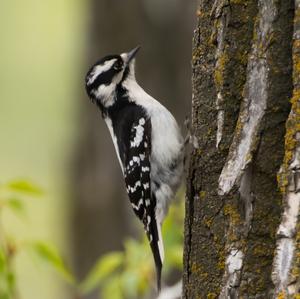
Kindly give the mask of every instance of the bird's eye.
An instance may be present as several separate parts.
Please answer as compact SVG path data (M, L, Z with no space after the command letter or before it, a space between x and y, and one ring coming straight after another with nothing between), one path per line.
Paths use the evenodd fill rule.
M122 62L119 61L115 63L113 67L113 69L118 71L122 69L123 65Z

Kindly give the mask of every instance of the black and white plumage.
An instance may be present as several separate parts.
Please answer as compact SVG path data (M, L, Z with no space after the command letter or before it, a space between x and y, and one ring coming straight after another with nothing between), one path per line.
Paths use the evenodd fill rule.
M98 105L110 132L124 176L126 187L133 210L143 224L150 243L156 267L158 289L160 289L161 271L164 258L164 252L161 231L161 226L168 209L169 202L174 196L180 184L183 171L183 139L175 119L167 109L143 90L136 81L134 66L135 62L134 58L139 48L139 46L126 54L106 56L91 67L86 77L86 87L87 93L91 100Z

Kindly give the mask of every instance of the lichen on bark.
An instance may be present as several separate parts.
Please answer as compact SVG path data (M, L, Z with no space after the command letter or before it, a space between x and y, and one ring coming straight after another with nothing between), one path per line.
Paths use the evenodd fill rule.
M282 193L284 208L280 224L277 231L277 238L276 251L273 264L273 273L272 277L275 285L275 291L274 298L295 298L300 295L300 222L299 218L300 212L300 122L300 1L296 0L295 5L293 43L293 94L291 98L292 107L286 123L285 148L285 154L282 166L278 176L278 182Z
M291 63L291 48L293 5L293 0L249 0L245 1L235 0L200 0L197 14L199 22L194 33L192 67L192 84L193 88L192 109L192 127L199 145L193 149L187 185L183 288L183 298L270 298L274 288L271 279L272 262L276 239L276 230L280 220L281 196L277 187L276 176L283 158L285 128L284 123L289 111L289 104L287 100L291 95L292 88ZM257 116L254 109L261 105L261 113L253 130L245 159L236 179L225 192L219 192L219 179L226 162L233 158L232 151L248 133L247 126L251 115ZM256 95L256 101L251 102Z

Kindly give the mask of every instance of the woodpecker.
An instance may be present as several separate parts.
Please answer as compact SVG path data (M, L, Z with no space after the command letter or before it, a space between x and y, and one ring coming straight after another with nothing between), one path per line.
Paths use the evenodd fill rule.
M164 252L161 227L168 210L169 202L174 196L181 182L183 171L183 138L177 123L171 113L160 103L144 91L142 87L137 83L135 76L135 57L140 47L137 47L127 53L105 56L91 67L86 76L86 90L89 97L100 109L110 133L124 177L126 188L134 213L142 222L150 244L156 268L157 278L157 287L159 292L161 285L161 273L164 257Z

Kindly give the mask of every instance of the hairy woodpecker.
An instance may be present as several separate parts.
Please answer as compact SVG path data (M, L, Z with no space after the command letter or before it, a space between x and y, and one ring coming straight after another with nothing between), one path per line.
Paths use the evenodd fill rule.
M161 284L161 271L164 258L164 253L161 230L162 223L167 213L169 202L174 196L180 184L183 171L183 139L175 119L165 107L145 92L136 81L135 74L135 56L140 47L136 47L129 52L118 55L110 55L103 58L91 67L86 76L86 90L89 97L100 109L111 135L124 176L127 192L134 212L143 223L148 238L155 262L157 275L157 286L159 291Z

